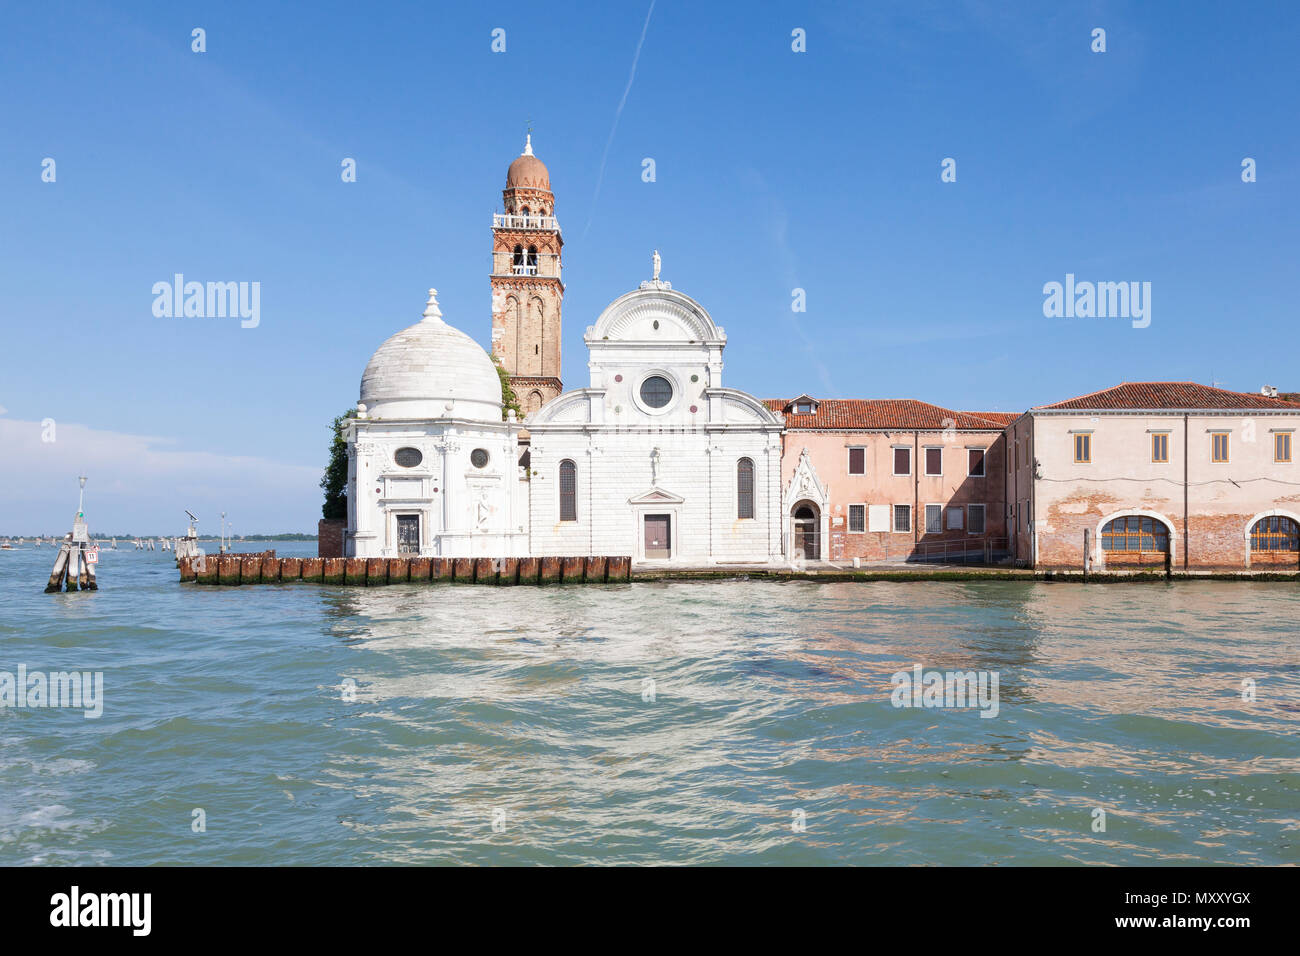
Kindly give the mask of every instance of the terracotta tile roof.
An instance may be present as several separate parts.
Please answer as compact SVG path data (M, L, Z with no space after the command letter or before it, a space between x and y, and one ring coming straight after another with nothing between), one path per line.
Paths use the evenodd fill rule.
M1196 409L1291 409L1300 412L1300 404L1252 393L1233 392L1193 382L1135 382L1121 384L1107 389L1052 404L1035 406L1039 409L1061 410Z
M956 411L913 399L884 399L874 400L829 399L817 401L815 414L798 415L791 410L783 413L787 428L827 430L872 429L905 430L940 430L951 427L961 430L1001 430L1007 422L1003 413L976 413ZM764 402L778 415L793 404L790 400L768 399Z
M1009 425L1024 413L1016 412L1012 413L1000 412L969 411L964 413L989 420L999 425L1004 426Z

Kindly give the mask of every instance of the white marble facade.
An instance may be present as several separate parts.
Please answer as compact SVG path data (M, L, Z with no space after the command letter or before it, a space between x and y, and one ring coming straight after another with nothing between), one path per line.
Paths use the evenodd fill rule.
M701 304L659 280L657 261L654 278L610 304L584 336L589 352L591 387L565 392L527 419L531 442L527 489L530 522L529 551L533 555L625 554L642 564L766 563L780 560L782 544L780 468L782 420L757 398L722 385L724 334Z
M344 553L358 557L439 556L506 556L526 554L528 517L519 479L518 421L503 421L500 382L495 366L477 341L443 321L434 293L431 289L423 320L387 339L372 356L362 377L357 417L350 422L346 434L349 456L348 521Z

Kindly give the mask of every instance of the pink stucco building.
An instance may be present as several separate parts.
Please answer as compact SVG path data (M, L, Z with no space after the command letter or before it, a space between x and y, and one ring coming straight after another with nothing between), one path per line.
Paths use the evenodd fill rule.
M1004 429L1014 415L957 411L914 400L818 400L805 394L792 400L768 400L767 405L784 417L782 464L784 546L787 557L830 562L983 559L1007 553Z
M1293 445L1300 422L1300 404L1282 400L1266 387L1265 394L1238 393L1188 382L1144 382L1123 384L1083 396L1030 409L1006 429L1005 446L1009 461L1007 498L1012 526L1012 554L1017 563L1039 568L1097 570L1168 566L1173 570L1295 569L1300 558L1300 472Z

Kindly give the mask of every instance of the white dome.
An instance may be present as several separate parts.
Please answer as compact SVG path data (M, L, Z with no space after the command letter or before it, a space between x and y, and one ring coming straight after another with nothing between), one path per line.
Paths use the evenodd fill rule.
M484 349L468 335L443 322L436 300L436 290L431 289L423 320L388 338L374 353L366 367L361 380L360 397L369 418L394 419L417 419L458 418L499 422L502 414L501 387L496 367Z

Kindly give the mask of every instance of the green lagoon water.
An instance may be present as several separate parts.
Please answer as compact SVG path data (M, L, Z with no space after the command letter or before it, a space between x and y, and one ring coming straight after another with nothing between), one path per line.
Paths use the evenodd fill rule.
M105 552L99 593L42 594L53 549L0 552L0 671L103 671L105 703L100 720L70 709L0 709L0 864L1059 864L1294 864L1300 862L1300 590L1289 584L769 583L722 582L500 589L447 585L352 589L294 585L223 589L179 585L168 553ZM897 709L890 704L890 675L912 668L998 671L1001 713L989 720L973 709ZM1242 701L1242 679L1256 681L1257 700ZM206 814L206 832L192 832L194 808ZM1106 811L1106 831L1093 831L1095 808Z

